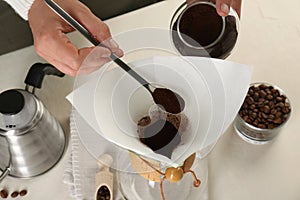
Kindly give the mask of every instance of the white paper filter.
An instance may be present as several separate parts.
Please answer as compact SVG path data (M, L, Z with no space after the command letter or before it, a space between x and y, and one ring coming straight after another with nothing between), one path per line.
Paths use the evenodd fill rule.
M171 159L155 153L149 148L141 143L137 135L137 121L148 114L148 110L154 103L149 93L134 79L119 67L111 69L109 65L102 67L93 78L86 83L74 90L68 97L71 102L78 112L94 130L109 141L126 149L173 166L180 165L191 154L215 143L219 137L231 123L243 101L249 85L251 74L251 69L247 66L235 63L213 59L196 57L186 57L173 56L169 57L154 57L147 59L137 61L129 64L150 83L163 86L173 90L183 97L186 103L186 106L183 112L188 118L189 122L189 126L180 144L173 152Z

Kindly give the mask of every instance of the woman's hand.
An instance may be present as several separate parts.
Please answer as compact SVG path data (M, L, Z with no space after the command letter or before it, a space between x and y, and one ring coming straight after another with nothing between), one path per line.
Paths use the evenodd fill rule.
M221 16L227 16L229 12L230 7L234 8L238 15L240 16L241 12L241 6L242 0L213 0L214 3L215 1L217 13ZM190 4L197 1L198 0L187 0L187 3Z
M229 8L231 7L237 12L238 16L240 16L241 10L241 6L242 0L216 0L216 7L217 11L220 16L227 16L229 12Z
M121 57L124 53L119 48L117 44L111 38L109 27L92 13L86 6L77 0L57 0L56 2L73 17L89 30L99 42L103 42L109 49L101 47L89 47L78 49L69 39L65 34L74 31L72 27L58 16L55 12L50 9L43 0L35 0L28 13L28 19L32 32L34 40L34 46L38 54L61 71L66 74L73 76L75 76L81 73L88 73L96 70L111 59L109 57L112 52ZM85 59L92 51L92 59ZM80 68L85 60L84 69Z

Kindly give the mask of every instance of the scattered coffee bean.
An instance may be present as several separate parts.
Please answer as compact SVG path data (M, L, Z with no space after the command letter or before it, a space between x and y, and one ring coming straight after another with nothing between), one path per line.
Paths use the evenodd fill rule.
M8 191L5 189L4 189L0 191L0 196L1 198L6 199L8 196Z
M28 191L24 189L25 190L21 190L19 194L21 195L19 196L23 196L27 195Z
M287 100L286 96L284 94L280 94L280 91L272 86L268 86L264 84L254 85L249 88L247 95L239 112L239 114L244 121L256 127L263 129L272 129L280 125L286 121L291 110L290 104Z
M14 191L11 195L12 198L14 198L18 197L19 193L18 191Z

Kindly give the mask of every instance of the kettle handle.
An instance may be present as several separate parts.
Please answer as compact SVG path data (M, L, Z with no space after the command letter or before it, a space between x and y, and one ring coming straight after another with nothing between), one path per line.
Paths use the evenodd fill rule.
M10 168L6 168L0 176L0 183L3 181L10 172L12 170Z
M35 88L41 88L43 80L45 75L54 75L59 77L63 77L65 74L61 72L52 65L48 63L36 63L32 65L27 74L25 81L26 86L31 86Z

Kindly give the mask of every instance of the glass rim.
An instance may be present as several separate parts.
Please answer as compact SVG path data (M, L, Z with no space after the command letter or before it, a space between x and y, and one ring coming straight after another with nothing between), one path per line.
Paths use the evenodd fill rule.
M224 16L220 16L220 17L222 20L222 29L220 32L219 36L211 43L205 46L196 46L189 44L191 43L186 42L182 35L182 34L180 31L180 27L179 27L181 20L182 17L187 10L194 6L201 4L208 5L214 8L216 8L215 4L211 2L201 1L198 2L195 2L189 5L188 6L186 2L185 1L182 5L182 6L187 5L184 9L180 14L178 17L178 21L177 23L176 30L181 41L186 45L192 48L199 49L206 49L211 47L218 43L222 37L225 31L225 25L226 27L225 18Z

